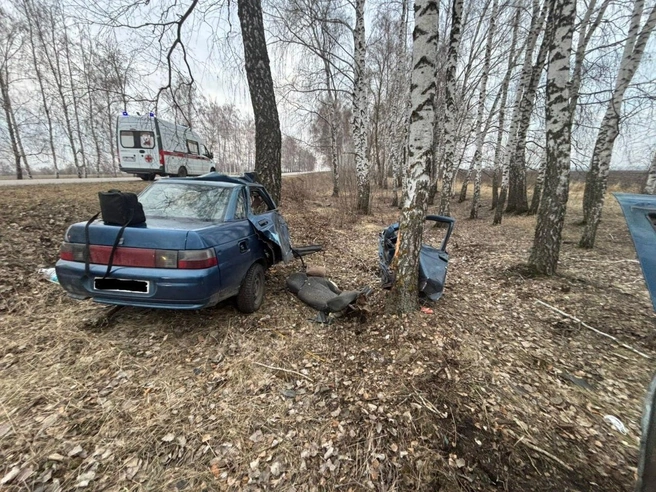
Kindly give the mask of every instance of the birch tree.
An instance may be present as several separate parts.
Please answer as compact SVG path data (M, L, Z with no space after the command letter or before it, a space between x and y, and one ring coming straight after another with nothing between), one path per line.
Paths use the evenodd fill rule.
M517 143L519 126L522 119L522 109L521 105L523 99L528 102L528 98L524 98L524 93L530 84L533 73L533 54L539 37L542 31L546 13L546 3L544 9L540 8L539 0L533 0L532 16L525 48L523 64L518 87L515 94L507 144L503 152L503 158L501 168L501 184L493 224L501 224L503 211L506 204L510 183L510 172Z
M500 92L500 100L496 141L494 157L494 168L492 182L492 202L491 209L496 209L499 199L499 185L505 180L505 188L507 191L508 185L508 176L507 167L504 167L501 162L504 158L503 149L503 140L505 125L505 116L509 86L516 61L516 48L522 11L521 4L517 4L513 18L511 42L508 57L507 67L501 83ZM501 211L499 214L499 223L495 212L494 224L500 223Z
M439 215L450 215L450 204L453 182L455 177L456 125L455 105L456 83L456 71L460 46L462 13L464 0L453 0L450 37L449 42L445 81L445 103L446 109L444 117L444 141L443 174L439 208Z
M281 192L281 150L282 140L278 113L265 37L261 4L261 0L238 0L238 12L242 33L245 65L255 120L256 135L255 144L255 171L258 175L276 203L280 204Z
M354 145L355 162L357 179L357 210L361 213L370 214L370 164L367 157L367 127L366 123L367 113L367 90L365 68L366 42L365 34L364 15L365 0L355 0L355 27L353 31L354 45L354 62L353 111L352 130Z
M480 84L478 108L476 124L476 131L478 132L473 160L474 171L475 175L474 180L474 190L469 218L474 219L478 218L478 212L481 189L482 157L483 144L487 133L487 126L483 129L483 117L485 109L485 105L487 85L490 69L493 44L496 25L496 18L498 14L498 0L493 0L492 9L488 29L482 77Z
M392 268L396 275L388 305L392 312L409 312L416 309L418 300L418 265L430 180L429 171L431 166L434 113L434 101L436 78L436 66L438 11L438 0L416 0L414 9L415 15L415 25L413 35L413 44L411 96L412 109L409 132L409 149L402 210L399 229L397 251L392 264Z
M644 0L635 0L627 38L623 48L623 52L614 88L599 130L586 180L583 203L585 229L578 245L583 248L593 248L604 202L610 165L614 144L619 132L621 109L624 96L640 64L646 46L650 36L656 25L656 3L652 8L644 25L640 28L644 7Z
M551 275L555 273L557 267L569 190L569 178L571 151L571 138L572 116L569 88L570 84L570 62L576 7L576 0L555 0L551 7L549 22L553 31L550 42L547 76L546 109L546 165L543 195L538 212L533 247L528 263L537 273Z
M647 179L643 191L644 194L656 194L656 152L654 152L648 172Z

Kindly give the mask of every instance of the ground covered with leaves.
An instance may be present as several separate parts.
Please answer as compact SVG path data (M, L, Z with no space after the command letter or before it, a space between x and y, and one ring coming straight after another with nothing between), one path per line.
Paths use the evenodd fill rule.
M378 286L377 234L397 217L387 192L376 193L372 216L355 216L352 197L331 198L329 176L307 176L285 180L283 210L296 244L322 243L326 251L309 258L313 265L326 267L329 277L344 289L373 286L367 319L341 318L326 326L312 323L314 313L285 290L285 277L301 268L297 263L273 267L267 275L265 304L255 315L240 315L231 302L193 313L110 307L68 299L60 288L39 276L38 268L54 265L67 224L86 219L98 210L96 192L109 186L100 184L6 188L0 194L0 486L7 490L312 490L541 491L632 490L636 468L642 403L656 354L654 316L626 226L614 200L609 198L595 251L578 250L581 190L573 189L558 277L533 278L524 267L532 241L534 217L505 217L502 226L493 226L486 206L479 221L467 220L469 203L453 204L457 225L449 250L451 257L446 292L430 314L420 311L400 318L385 311L386 292ZM553 306L611 335L650 357L646 359L537 302ZM617 417L627 429L625 435L610 424L608 414ZM120 187L136 191L145 185L136 183Z

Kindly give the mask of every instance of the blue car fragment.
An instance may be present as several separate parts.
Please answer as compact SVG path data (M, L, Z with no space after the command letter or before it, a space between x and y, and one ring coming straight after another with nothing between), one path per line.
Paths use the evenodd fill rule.
M656 310L656 196L622 193L613 193L621 207L634 243L654 309ZM642 431L638 467L638 477L636 487L636 492L653 492L656 488L656 411L656 375L650 383L645 401L641 425Z
M448 266L449 256L446 249L455 224L455 218L435 215L427 215L424 220L437 224L447 225L447 231L439 249L423 243L420 251L419 266L419 293L432 301L437 301L442 296L444 288ZM381 232L379 239L379 265L381 273L382 284L384 288L390 288L394 281L394 272L390 267L396 251L399 223L394 223Z

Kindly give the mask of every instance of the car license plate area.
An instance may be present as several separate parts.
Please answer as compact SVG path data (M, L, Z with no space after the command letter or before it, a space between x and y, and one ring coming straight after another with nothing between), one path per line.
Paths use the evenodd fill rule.
M124 292L145 294L149 294L149 282L142 280L116 279L114 278L94 278L94 290L107 291Z
M136 157L134 156L123 156L122 158L124 162L136 162Z

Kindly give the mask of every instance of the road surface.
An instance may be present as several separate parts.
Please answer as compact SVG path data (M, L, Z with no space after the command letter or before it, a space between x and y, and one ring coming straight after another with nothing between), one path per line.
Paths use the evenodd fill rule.
M111 177L97 178L84 178L84 179L68 177L59 179L53 178L42 178L17 180L15 179L0 179L0 187L5 186L23 186L36 185L59 184L81 184L88 183L111 182L136 182L142 180L139 178L133 177L119 177L115 178ZM308 172L301 172L283 173L283 176L293 176L318 172L323 172L321 171L312 171Z

